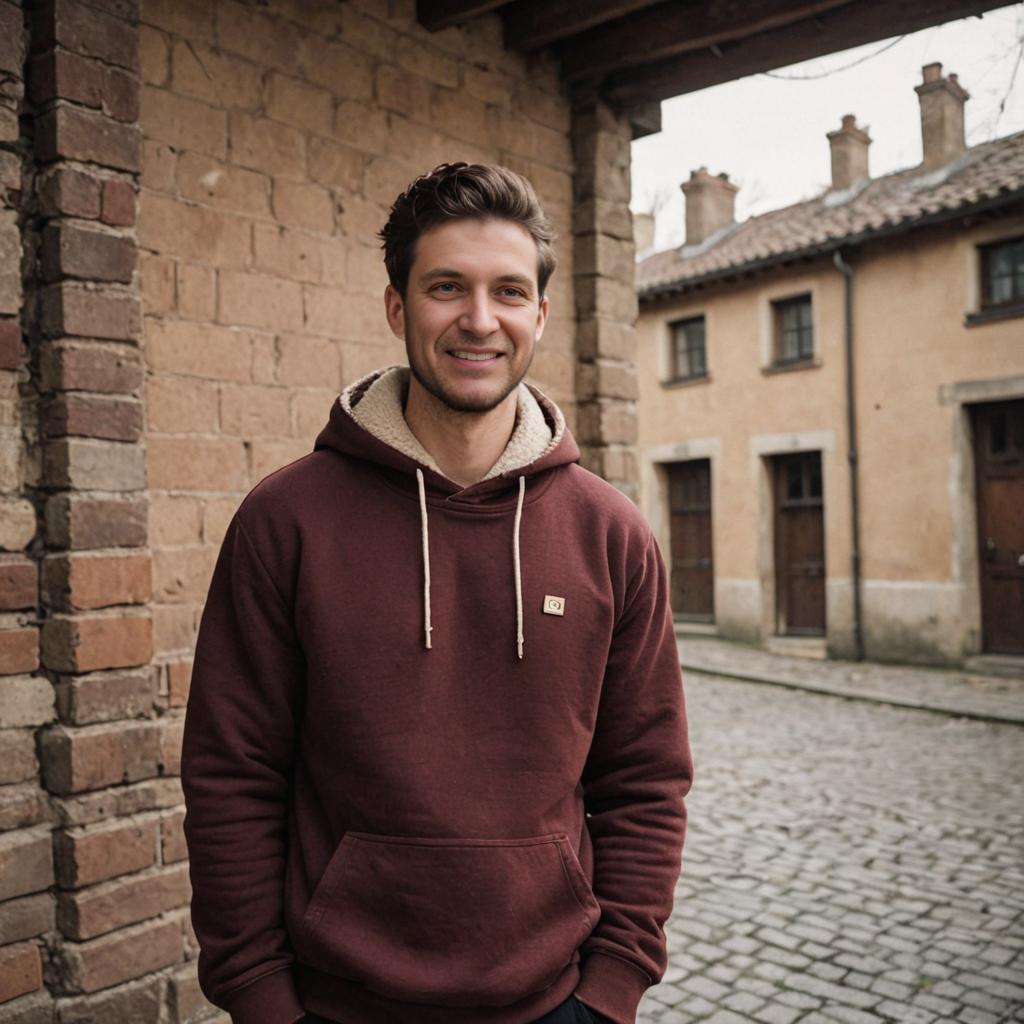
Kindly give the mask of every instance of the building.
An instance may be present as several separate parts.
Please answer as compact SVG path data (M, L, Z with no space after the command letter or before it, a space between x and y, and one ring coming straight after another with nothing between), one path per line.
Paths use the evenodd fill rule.
M674 609L683 621L728 637L811 653L956 664L981 653L1024 655L1024 132L967 149L964 136L964 87L932 63L919 86L923 165L875 179L868 176L869 135L849 114L829 136L832 185L816 198L736 224L733 219L734 183L701 167L685 182L686 240L682 248L650 255L639 262L639 437L643 505L671 559Z

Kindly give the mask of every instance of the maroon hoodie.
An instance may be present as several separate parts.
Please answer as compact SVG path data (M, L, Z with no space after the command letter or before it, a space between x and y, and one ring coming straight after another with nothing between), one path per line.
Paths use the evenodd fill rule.
M396 447L388 424L360 425L355 413L377 373L342 393L310 454L266 477L248 494L227 528L201 621L185 724L182 769L200 985L211 1002L229 1011L234 1024L292 1024L307 1010L350 1024L527 1024L575 994L618 1024L633 1024L641 996L668 966L664 932L679 871L691 770L682 688L663 563L649 528L629 499L577 464L579 451L557 407L532 388L550 440L532 460L464 489Z

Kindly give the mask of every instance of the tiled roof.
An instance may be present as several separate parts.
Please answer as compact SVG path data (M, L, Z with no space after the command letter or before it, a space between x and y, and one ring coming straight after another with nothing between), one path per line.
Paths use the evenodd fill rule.
M636 281L641 299L651 299L685 290L689 285L772 264L800 255L810 255L874 237L910 229L972 207L997 205L1024 197L1024 131L970 148L962 158L927 175L920 166L884 176L840 193L829 190L815 198L732 225L696 246L678 248L653 254L637 264Z

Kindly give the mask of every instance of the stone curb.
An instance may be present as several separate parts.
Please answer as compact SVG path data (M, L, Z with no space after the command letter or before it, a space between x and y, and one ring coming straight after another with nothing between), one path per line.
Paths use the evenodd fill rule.
M681 658L680 662L683 669L705 675L737 681L759 683L852 700L875 703L945 715L1004 724L1024 725L1024 714L1009 711L1005 713L943 701L922 702L888 693L882 693L826 684L815 685L783 675L747 672L738 669L730 670L708 665L697 660Z

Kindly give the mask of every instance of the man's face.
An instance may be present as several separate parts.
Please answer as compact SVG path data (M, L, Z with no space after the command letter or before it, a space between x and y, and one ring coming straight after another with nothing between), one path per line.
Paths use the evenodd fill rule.
M517 386L527 372L547 318L548 300L538 295L537 276L538 255L535 242L524 228L513 221L466 219L448 222L419 236L404 298L389 284L385 297L387 318L392 331L405 341L411 372L422 388L454 412L485 413L499 405Z

